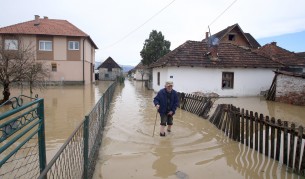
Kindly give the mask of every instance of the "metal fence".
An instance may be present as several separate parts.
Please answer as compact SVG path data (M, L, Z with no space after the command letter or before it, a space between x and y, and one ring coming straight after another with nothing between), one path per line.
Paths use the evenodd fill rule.
M98 153L99 147L102 141L102 134L105 122L106 122L111 100L113 96L116 84L118 84L115 81L106 91L89 114L85 116L85 118L82 123L78 126L49 163L39 177L40 178L92 178L94 171Z
M0 178L32 178L37 177L46 165L45 141L44 126L44 99L33 98L22 95L21 96L12 98L0 106L0 108L6 107L10 103L13 109L5 112L0 115ZM22 104L26 101L28 102L24 105Z

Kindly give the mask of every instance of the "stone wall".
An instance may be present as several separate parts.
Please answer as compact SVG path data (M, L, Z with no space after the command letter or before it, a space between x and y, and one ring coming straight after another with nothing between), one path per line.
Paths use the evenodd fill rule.
M277 78L276 91L275 101L287 103L297 105L305 105L305 78L293 76L282 74L278 74Z

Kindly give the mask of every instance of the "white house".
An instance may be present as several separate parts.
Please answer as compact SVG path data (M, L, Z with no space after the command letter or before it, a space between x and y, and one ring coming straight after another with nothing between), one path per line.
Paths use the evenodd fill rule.
M221 96L256 96L269 89L273 79L274 75L273 71L283 66L283 65L257 53L248 48L241 47L232 43L227 42L223 42L216 46L211 46L205 41L187 41L163 57L159 59L149 67L153 68L153 87L154 91L157 91L164 87L165 81L169 80L174 82L174 89L181 92L189 93L198 92L209 93L214 92Z
M142 64L142 62L141 62L134 68L135 72L134 77L135 80L144 81L149 80L149 69Z

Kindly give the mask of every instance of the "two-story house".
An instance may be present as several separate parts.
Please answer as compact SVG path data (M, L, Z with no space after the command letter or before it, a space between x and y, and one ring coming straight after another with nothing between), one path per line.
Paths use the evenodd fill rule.
M0 28L0 39L6 44L16 44L17 39L21 39L24 44L32 44L34 52L35 58L37 61L42 62L48 66L51 72L48 82L61 82L65 84L88 84L95 81L94 76L95 49L98 49L96 45L90 37L90 36L66 20L50 19L46 17L41 18L37 15L35 15L35 19L30 21L20 23Z

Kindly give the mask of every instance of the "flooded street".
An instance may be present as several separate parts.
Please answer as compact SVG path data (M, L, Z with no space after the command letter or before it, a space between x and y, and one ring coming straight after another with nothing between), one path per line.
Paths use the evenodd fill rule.
M93 107L107 89L112 83L111 81L103 81L96 84L90 85L53 86L49 86L41 91L37 89L34 90L34 94L38 94L38 98L44 98L45 116L45 133L46 139L47 161L49 161L72 133L75 129L83 120L85 115L91 111ZM11 97L19 96L21 94L21 90L12 88L11 91ZM25 95L29 95L29 91L25 89L22 93ZM7 106L3 106L7 109L5 110L11 109L10 105Z
M95 170L93 179L111 179L132 178L139 179L148 178L191 179L214 178L289 178L302 178L299 176L288 172L286 167L271 159L237 142L231 140L213 125L207 121L197 116L185 111L178 109L174 118L173 131L164 138L159 137L159 122L160 118L157 114L157 123L154 137L152 137L156 115L156 110L153 105L152 101L155 94L152 90L147 90L142 82L130 81L126 80L124 85L119 85L116 89L109 113L109 117L104 132L102 145L99 152L99 158ZM286 120L286 113L282 111L281 104L267 102L260 98L222 98L215 103L231 103L237 106L241 105L246 109L272 116ZM303 112L305 108L300 106L295 108L291 106L287 118L296 118L300 124L302 122L301 118L305 116Z

